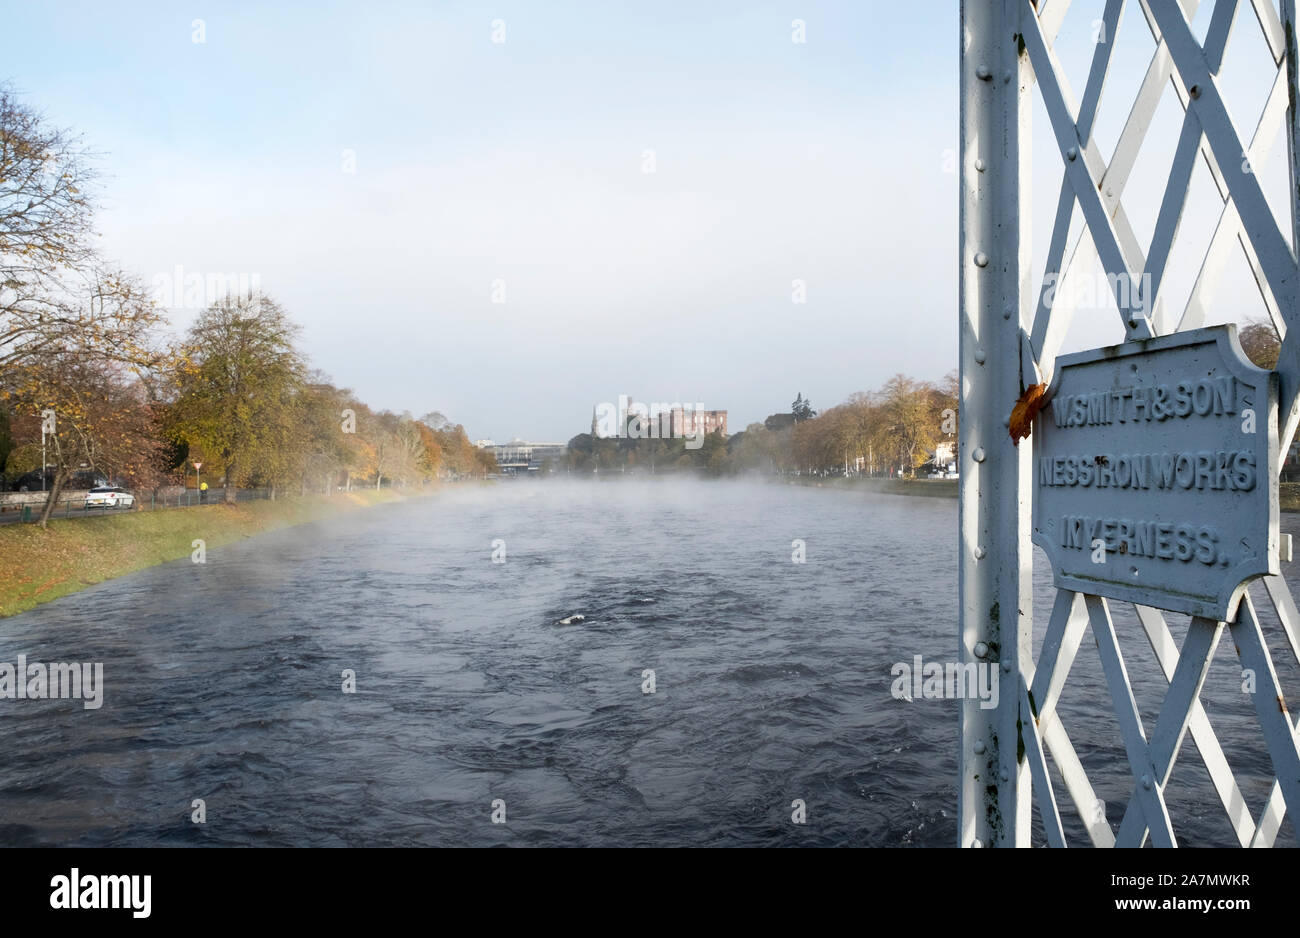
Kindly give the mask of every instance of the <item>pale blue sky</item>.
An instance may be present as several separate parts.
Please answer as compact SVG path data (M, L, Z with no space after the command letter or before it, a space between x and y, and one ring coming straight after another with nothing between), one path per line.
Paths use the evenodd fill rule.
M879 385L896 370L936 379L956 366L957 175L951 171L958 133L958 19L956 2L597 2L319 3L2 3L6 37L0 73L55 123L77 128L103 156L103 249L150 282L173 271L254 273L303 327L303 345L314 363L377 408L445 412L476 437L565 439L588 428L592 405L628 393L642 400L694 401L729 410L732 431L787 406L800 390L820 408ZM1035 139L1043 167L1034 241L1045 244L1060 171L1039 109ZM1062 56L1090 54L1089 24L1104 4L1077 0ZM1099 137L1123 122L1131 94L1119 69L1117 101L1103 100ZM1120 30L1131 32L1134 75L1144 68L1152 45L1138 16ZM1171 153L1178 125L1174 114L1152 129ZM791 303L791 280L807 281L808 303ZM790 41L795 18L806 23L806 44ZM505 281L505 304L491 303L494 280ZM492 42L494 20L504 21L505 43ZM195 19L203 19L204 43L192 41ZM642 172L646 150L654 152L655 173ZM172 318L182 328L194 314L181 309ZM344 151L355 152L355 172L346 172Z

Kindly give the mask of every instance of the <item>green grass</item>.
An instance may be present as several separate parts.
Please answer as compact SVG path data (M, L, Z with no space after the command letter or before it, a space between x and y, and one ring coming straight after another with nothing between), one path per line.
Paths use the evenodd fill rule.
M194 539L203 539L206 551L261 533L319 520L375 504L405 500L405 496L386 490L367 490L319 496L124 514L95 519L51 520L46 531L34 524L11 524L0 526L0 617L7 617L105 580L192 555Z

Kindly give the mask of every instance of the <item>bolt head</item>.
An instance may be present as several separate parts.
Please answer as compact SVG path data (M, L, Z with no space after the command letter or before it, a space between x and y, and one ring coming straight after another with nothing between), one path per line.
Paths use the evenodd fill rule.
M985 642L981 641L975 644L974 651L975 656L982 659L987 657L988 651L988 646Z
M977 838L972 841L971 846L973 848L982 848L984 845L980 839Z
M982 252L977 252L974 257L974 262L977 267L983 268L987 266L988 262L988 256Z
M974 162L974 168L979 172L984 172L986 169L986 165L985 161L981 158L977 158Z
M982 63L977 66L975 74L978 79L982 81L989 81L992 77L992 73L987 65Z
M984 754L986 751L986 744L981 740L977 740L972 747L975 754L980 755Z
M1067 149L1066 154L1068 160L1072 161L1076 160L1078 155L1078 151L1076 147L1071 147Z
M972 455L975 462L982 463L986 457L982 447L977 447Z

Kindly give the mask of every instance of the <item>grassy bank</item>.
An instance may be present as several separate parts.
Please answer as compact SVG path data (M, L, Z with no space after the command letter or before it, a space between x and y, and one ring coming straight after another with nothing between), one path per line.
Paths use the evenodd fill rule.
M46 531L33 524L12 524L0 527L0 617L9 616L106 580L158 564L190 556L194 539L202 539L207 550L264 532L315 521L379 503L400 501L407 497L387 490L368 490L332 495L133 513L93 519L52 520Z

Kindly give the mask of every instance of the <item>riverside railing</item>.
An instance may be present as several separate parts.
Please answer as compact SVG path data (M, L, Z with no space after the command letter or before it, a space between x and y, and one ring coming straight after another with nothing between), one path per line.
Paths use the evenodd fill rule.
M206 507L225 503L224 489L209 489L205 494L191 489L182 490L169 488L147 492L134 492L135 504L129 508L112 508L86 507L84 492L61 497L51 517L66 519L110 516L131 511L147 511ZM25 496L20 500L14 499L14 493L0 494L0 523L33 523L39 520L45 504L43 499ZM270 499L271 489L235 489L235 502L245 502Z

